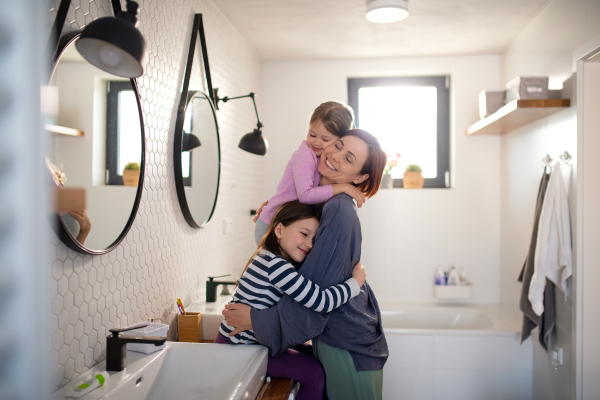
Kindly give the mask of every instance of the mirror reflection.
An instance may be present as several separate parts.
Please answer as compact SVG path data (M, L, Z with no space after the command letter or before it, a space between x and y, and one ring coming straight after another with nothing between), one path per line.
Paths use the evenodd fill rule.
M209 221L215 207L218 191L220 168L220 157L218 127L212 102L207 95L201 92L189 92L189 100L184 119L181 146L181 167L185 196L191 217L197 225L202 226Z
M126 232L141 191L138 187L143 159L143 134L136 91L131 80L120 78L102 71L88 63L78 54L73 41L63 52L54 70L50 84L43 89L45 128L52 136L46 158L46 163L53 183L60 188L85 188L87 208L64 210L59 213L60 222L71 238L90 252L101 252L117 242Z

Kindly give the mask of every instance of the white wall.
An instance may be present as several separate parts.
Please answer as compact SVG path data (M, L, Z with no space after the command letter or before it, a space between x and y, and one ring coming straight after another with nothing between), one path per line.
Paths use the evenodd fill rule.
M264 64L264 134L269 139L264 198L272 197L289 157L306 135L310 114L322 101L337 100L347 103L347 77L451 74L451 154L452 188L415 190L395 189L382 190L359 211L363 234L362 262L366 265L369 282L379 299L434 302L432 283L436 266L465 268L474 285L472 303L498 303L500 295L500 140L498 136L468 137L464 133L467 127L478 119L478 96L481 89L499 89L500 61L498 56L464 56L459 57L402 58L386 59L271 63Z
M146 132L146 173L141 204L132 228L124 240L113 252L100 256L81 255L69 250L53 233L50 245L51 256L47 264L38 267L51 271L52 277L48 283L51 302L45 309L49 310L50 336L46 343L52 347L50 356L54 388L65 384L104 359L106 334L109 328L124 326L152 318L166 318L178 297L186 304L203 295L207 275L239 275L254 248L253 225L248 211L262 200L264 159L241 151L237 147L240 137L255 126L256 120L252 106L242 100L221 105L221 111L217 112L221 138L222 171L218 203L212 220L205 229L196 230L189 227L181 214L174 185L172 155L174 118L191 34L194 13L202 13L213 82L222 95L238 95L256 91L261 111L262 66L256 53L214 5L210 0L153 1L141 0L138 27L146 39L149 53L144 75L138 79ZM109 0L72 0L64 32L80 28L93 19L113 14ZM222 224L225 217L233 218L233 232L223 236ZM202 73L195 69L193 82L202 82ZM49 14L52 22L56 11L55 7ZM45 33L43 43L48 41Z
M530 240L537 189L542 172L541 158L548 154L556 160L566 150L574 157L572 164L576 166L577 154L576 114L574 106L575 96L567 87L563 95L572 99L572 108L558 113L509 133L501 136L502 196L502 225L501 244L502 274L501 301L518 307L520 285L516 281L524 261ZM547 7L515 40L502 55L502 84L519 75L549 75L551 88L560 88L561 83L573 74L572 61L573 51L600 32L600 2L593 0L556 0ZM550 355L545 353L536 340L534 340L534 358L533 391L534 399L566 399L575 397L573 341L572 331L574 322L571 302L565 304L563 295L557 290L556 302L557 312L557 346L565 350L565 365L555 370L550 365ZM570 187L571 216L575 215L574 187ZM574 166L571 181L575 182L577 172Z

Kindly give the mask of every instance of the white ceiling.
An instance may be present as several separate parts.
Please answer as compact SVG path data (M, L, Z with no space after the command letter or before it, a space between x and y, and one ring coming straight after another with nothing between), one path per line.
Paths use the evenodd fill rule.
M409 16L405 21L389 24L376 24L365 20L366 0L212 0L216 5L256 50L264 61L279 61L412 56L483 54L500 54L511 42L552 0L409 0Z

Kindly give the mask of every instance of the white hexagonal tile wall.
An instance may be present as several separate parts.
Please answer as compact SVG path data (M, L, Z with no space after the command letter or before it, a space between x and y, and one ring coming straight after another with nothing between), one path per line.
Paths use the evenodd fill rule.
M191 300L201 296L207 275L239 274L254 249L252 223L247 213L263 201L262 174L264 170L263 159L237 149L237 142L256 122L253 109L243 102L230 102L217 113L220 130L222 171L218 203L211 223L204 229L196 230L189 227L181 214L173 182L174 178L171 164L173 137L171 117L177 100L191 28L192 14L203 13L213 85L220 88L220 94L234 96L256 91L260 113L260 90L262 86L262 66L255 52L210 0L151 1L138 0L140 5L138 27L146 39L149 51L145 74L138 79L146 132L146 173L141 203L135 220L124 241L111 253L99 256L81 255L69 249L52 233L50 245L56 249L48 262L52 277L50 284L52 319L49 345L53 350L52 381L55 389L65 384L104 359L107 329L156 317L162 318L170 311L176 298ZM72 0L63 33L81 29L95 19L113 14L110 0ZM204 87L201 56L197 48L192 83L196 87ZM222 235L221 222L224 217L234 218L236 223L233 234ZM48 13L48 33L60 0L53 0L54 6Z

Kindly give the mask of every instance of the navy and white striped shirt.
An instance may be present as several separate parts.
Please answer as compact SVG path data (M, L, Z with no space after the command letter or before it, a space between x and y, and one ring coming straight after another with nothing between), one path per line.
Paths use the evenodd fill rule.
M302 305L314 311L328 313L337 308L360 293L360 288L357 281L351 278L344 282L324 290L298 273L295 268L282 257L262 249L254 258L242 276L238 280L238 286L233 295L232 303L242 303L258 309L266 309L277 303L282 297L284 293ZM219 327L219 332L233 343L243 343L248 344L257 343L252 330L247 330L230 337L229 333L236 329L227 325L224 319Z

